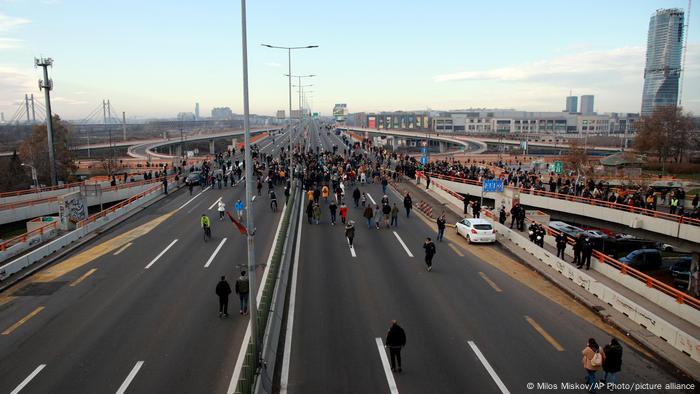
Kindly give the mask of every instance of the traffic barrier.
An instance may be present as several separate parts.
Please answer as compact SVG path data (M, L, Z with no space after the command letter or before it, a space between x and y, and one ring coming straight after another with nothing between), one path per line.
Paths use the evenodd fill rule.
M12 275L30 266L45 257L67 246L117 218L140 207L160 195L161 186L157 185L129 199L129 203L124 202L91 216L87 219L78 223L78 228L46 244L41 246L18 258L6 264L0 266L0 284ZM172 185L174 190L179 185Z

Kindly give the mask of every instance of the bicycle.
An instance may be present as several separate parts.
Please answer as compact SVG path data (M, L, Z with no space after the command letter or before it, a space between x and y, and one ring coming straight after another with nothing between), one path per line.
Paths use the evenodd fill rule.
M204 240L206 242L211 239L211 228L208 226L204 227L203 226Z

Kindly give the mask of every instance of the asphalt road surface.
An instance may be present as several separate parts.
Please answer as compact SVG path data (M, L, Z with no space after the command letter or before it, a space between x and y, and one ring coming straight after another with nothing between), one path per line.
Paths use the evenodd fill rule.
M191 197L186 187L173 193L42 271L0 295L0 392L45 393L226 393L249 319L238 314L239 298L233 293L229 300L229 318L218 318L218 299L214 291L220 276L226 275L232 287L241 270L247 265L245 240L228 219L219 221L215 203L221 198L231 212L236 199L244 199L244 181L234 187L201 190L198 186ZM271 212L265 195L255 207L257 262L266 263L281 211ZM205 243L199 221L202 212L211 217L213 239ZM269 137L259 143L263 151L269 152L284 139L276 136L274 145ZM277 186L278 201L283 201L282 186ZM261 265L257 271L259 280L264 269Z

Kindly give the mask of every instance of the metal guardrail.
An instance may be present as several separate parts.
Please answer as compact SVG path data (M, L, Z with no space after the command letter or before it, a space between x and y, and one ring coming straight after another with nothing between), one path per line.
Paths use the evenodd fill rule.
M521 193L581 203L629 212L662 219L684 224L696 226L700 226L700 220L673 214L661 212L644 208L640 208L622 204L589 198L537 190L533 190L522 188L517 188ZM427 175L433 178L441 179L478 186L482 186L482 182L480 181L434 173L426 173L417 170L416 174L421 177ZM517 189L512 187L507 187L510 189Z
M292 188L287 204L288 208L285 212L277 239L268 270L266 282L262 284L262 295L260 303L258 306L257 325L257 329L258 333L253 333L258 340L254 342L259 349L255 349L252 342L247 343L247 349L243 363L239 380L236 386L235 393L242 394L252 394L255 383L255 377L258 371L259 363L258 355L262 349L259 339L263 337L271 312L270 307L273 301L274 290L277 280L282 258L282 254L289 229L290 222L294 204L296 197L296 182L292 182ZM251 302L256 302L256 298L253 294Z
M52 229L57 229L59 222L55 221L45 225L28 232L22 234L9 239L4 241L0 245L0 251L5 251L10 247L18 243L25 242L31 237L38 235L42 235L46 232Z

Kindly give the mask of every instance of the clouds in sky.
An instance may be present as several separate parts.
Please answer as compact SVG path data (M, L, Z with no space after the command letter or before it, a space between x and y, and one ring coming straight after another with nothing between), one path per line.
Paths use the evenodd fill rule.
M0 13L0 32L6 32L11 30L18 26L30 23L30 20L24 18L16 17L9 16L2 13Z

